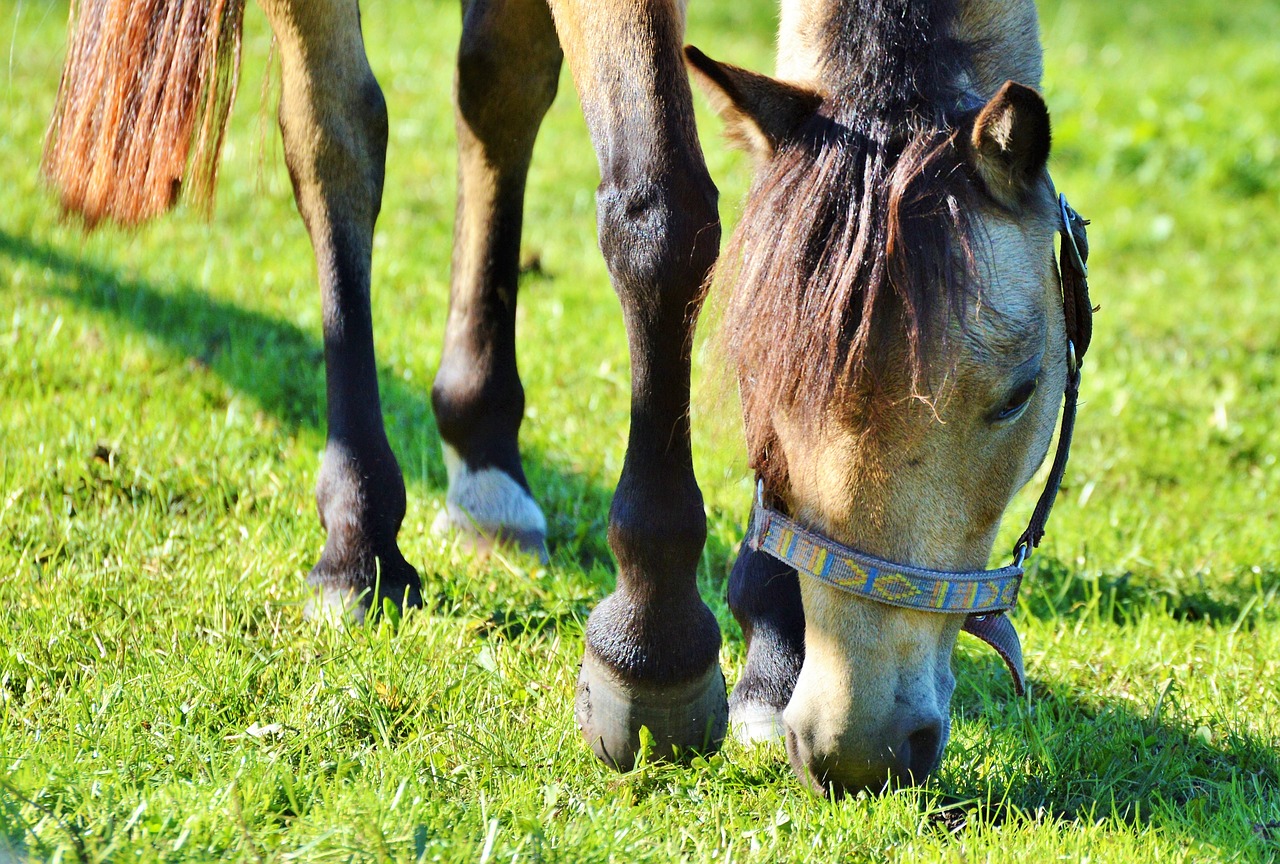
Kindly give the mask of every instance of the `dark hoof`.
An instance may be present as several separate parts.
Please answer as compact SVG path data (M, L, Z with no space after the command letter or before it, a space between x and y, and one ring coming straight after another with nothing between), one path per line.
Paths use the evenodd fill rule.
M373 577L361 575L355 576L335 572L323 560L312 569L307 581L313 592L304 609L304 617L308 620L323 620L335 623L346 621L359 624L382 610L384 602L389 601L399 610L421 607L422 603L419 575L413 567L401 558L393 564L384 559L380 574L376 569ZM372 587L360 588L361 583Z
M718 662L693 681L660 686L624 682L588 649L584 657L576 690L575 716L584 737L598 758L618 771L630 771L635 765L641 749L640 728L646 726L652 737L652 748L646 758L672 760L717 751L725 737L728 715L725 683Z

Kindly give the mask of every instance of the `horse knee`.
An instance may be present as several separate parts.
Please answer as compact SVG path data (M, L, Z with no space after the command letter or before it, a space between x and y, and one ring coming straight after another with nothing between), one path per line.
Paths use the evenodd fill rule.
M616 180L606 177L597 194L600 247L625 307L632 301L644 305L655 302L674 313L686 315L688 304L696 299L718 253L720 234L717 205L718 193L704 167L697 170L671 171L661 175Z
M380 207L385 171L385 158L389 135L389 122L387 105L382 89L371 73L358 89L353 107L356 114L356 124L363 141L365 154L369 157L370 181L376 199L376 204Z

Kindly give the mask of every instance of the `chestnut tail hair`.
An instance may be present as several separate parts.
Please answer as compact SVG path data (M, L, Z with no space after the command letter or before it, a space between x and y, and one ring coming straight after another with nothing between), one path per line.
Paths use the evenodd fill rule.
M41 171L58 192L65 210L80 215L90 227L105 219L130 227L171 209L182 191L207 209L211 208L220 152L238 78L244 0L72 0L68 50L53 117L46 139Z

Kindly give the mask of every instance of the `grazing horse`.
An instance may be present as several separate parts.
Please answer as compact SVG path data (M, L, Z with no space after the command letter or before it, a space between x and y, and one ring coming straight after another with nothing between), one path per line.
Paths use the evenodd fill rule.
M464 0L455 94L459 174L450 310L433 398L449 480L443 523L477 543L508 542L542 553L547 526L523 472L517 438L524 408L514 343L523 193L535 137L567 57L599 161L599 242L625 316L631 355L631 430L607 534L618 563L617 589L591 613L576 700L577 721L598 756L621 770L634 764L646 725L659 755L718 746L731 719L743 738L785 735L794 768L812 789L839 791L921 780L936 766L948 738L952 648L963 626L988 639L1019 670L1018 645L1001 613L1012 604L1024 556L1039 538L1048 506L1039 507L1014 566L983 572L1006 504L1046 457L1063 393L1074 412L1075 341L1083 354L1079 302L1054 263L1055 232L1075 243L1079 219L1056 204L1048 174L1049 118L1040 96L1041 55L1032 0L783 0L776 79L720 63L683 44L684 0ZM297 205L314 245L323 306L328 436L316 497L327 543L310 576L314 611L335 610L360 618L384 601L420 604L420 578L396 546L406 491L381 418L370 310L370 260L384 177L387 107L365 56L357 0L260 0L277 38L284 77L279 120ZM69 210L130 225L168 209L182 189L208 194L235 85L243 0L78 0L67 63L43 164ZM690 450L690 359L695 319L721 242L716 193L695 132L688 69L714 102L731 137L755 156L756 179L715 280L722 286L725 354L736 364L751 464L760 480L750 535L730 575L730 604L748 639L747 669L728 700L718 660L721 634L694 581L707 529ZM1062 475L1057 463L1043 505Z

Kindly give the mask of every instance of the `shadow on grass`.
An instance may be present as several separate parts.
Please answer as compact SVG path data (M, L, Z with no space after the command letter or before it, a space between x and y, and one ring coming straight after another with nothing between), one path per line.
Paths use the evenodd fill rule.
M1280 832L1269 832L1269 816L1253 822L1240 801L1256 802L1259 814L1280 795L1280 755L1266 742L1237 729L1212 730L1181 721L1176 684L1168 687L1149 714L1138 713L1131 704L1091 698L1050 681L1032 680L1032 698L1025 709L1018 705L999 661L955 655L958 685L952 706L953 718L989 722L1009 744L1011 755L999 761L1014 768L1007 777L958 769L953 761L984 755L948 751L930 817L940 829L954 832L969 824L1000 825L1015 814L1023 819L1091 824L1100 820L1147 826L1231 851L1263 858L1280 854ZM1008 701L997 703L1001 692Z
M0 787L0 862L14 862L31 860L25 847L25 840L31 831L23 819L17 799L11 795L7 789Z
M1041 620L1095 616L1122 626L1149 611L1158 611L1179 622L1195 623L1203 621L1249 632L1261 622L1280 618L1280 570L1273 566L1255 566L1247 572L1211 578L1161 580L1128 572L1087 577L1071 566L1057 559L1045 555L1033 564L1034 569L1025 586L1025 611Z
M290 432L325 429L323 347L318 334L309 334L290 323L213 298L192 285L179 282L163 288L143 280L121 278L118 273L54 246L18 237L0 228L0 256L49 269L59 277L61 283L45 292L85 309L107 316L133 330L153 336L200 367L206 368L281 422ZM580 563L585 574L600 573L599 562L611 572L614 564L606 544L607 514L612 492L535 451L524 450L530 482L548 515L551 549ZM410 487L436 494L444 493L446 478L440 456L440 439L425 386L408 383L386 366L379 366L379 381L387 432Z

